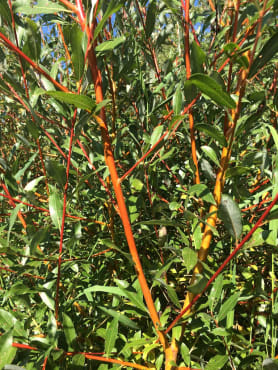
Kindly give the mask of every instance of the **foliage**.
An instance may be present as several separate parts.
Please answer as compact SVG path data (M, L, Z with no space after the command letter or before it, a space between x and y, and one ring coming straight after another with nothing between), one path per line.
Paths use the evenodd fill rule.
M3 0L0 4L0 88L1 152L0 303L0 369L12 364L28 369L72 369L145 368L259 369L274 361L277 351L277 319L278 309L276 281L277 251L277 167L278 163L277 18L277 0L247 2L223 0L215 1L154 0L66 1ZM238 245L241 252L226 259ZM250 230L251 238L239 243ZM255 225L266 209L268 213Z

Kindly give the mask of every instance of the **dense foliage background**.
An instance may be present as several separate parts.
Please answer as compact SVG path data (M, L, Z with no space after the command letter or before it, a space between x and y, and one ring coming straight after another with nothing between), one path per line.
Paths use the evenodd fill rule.
M278 106L276 53L278 49L277 16L278 2L273 0L242 1L238 0L181 1L173 0L98 1L0 0L0 138L1 205L0 248L0 369L11 363L26 369L106 369L123 368L184 369L260 369L277 356L277 206L254 227L265 210L269 210L278 189L277 169L278 157L277 112ZM236 247L241 251L226 264L223 272L214 274ZM169 328L174 319L189 305L198 293L201 297ZM251 229L253 234L248 241L238 244ZM213 275L212 284L206 284Z

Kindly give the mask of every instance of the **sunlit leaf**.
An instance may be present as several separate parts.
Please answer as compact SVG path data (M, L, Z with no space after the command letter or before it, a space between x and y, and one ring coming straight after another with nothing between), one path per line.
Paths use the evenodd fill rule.
M3 369L5 365L10 364L13 360L16 354L17 349L14 347L12 347L13 340L12 331L9 331L0 336L0 369Z
M90 113L94 109L96 105L92 98L86 95L80 95L72 93L68 93L57 91L45 91L44 94L51 96L65 103L73 105L77 108L78 108L90 111Z
M196 73L190 77L190 79L201 91L215 102L221 106L229 108L235 108L236 104L229 94L223 90L221 85L219 84L212 78L207 75L199 73Z
M25 15L46 14L52 14L63 11L64 12L70 12L70 10L57 3L47 0L38 0L35 5L32 4L30 0L26 0L24 6L20 1L17 5L17 0L13 5L14 11L20 13L27 14Z
M100 52L98 53L110 51L117 47L118 45L122 44L126 40L125 36L121 36L121 37L116 38L106 41L103 42L96 47L96 52Z
M219 322L225 318L229 312L233 310L237 303L240 296L240 292L236 292L238 293L235 293L228 298L221 307L218 316L217 314L217 319Z

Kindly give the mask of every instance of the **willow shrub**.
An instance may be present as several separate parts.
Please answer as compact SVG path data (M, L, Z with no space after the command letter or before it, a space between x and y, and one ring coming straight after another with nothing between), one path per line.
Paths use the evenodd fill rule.
M277 250L277 147L277 54L278 48L277 17L277 0L244 2L239 0L200 1L170 0L135 1L43 0L2 0L0 4L0 40L1 200L0 255L0 368L13 369L12 364L28 369L113 369L118 367L145 369L259 369L274 366L277 353L277 315L278 311L276 282Z

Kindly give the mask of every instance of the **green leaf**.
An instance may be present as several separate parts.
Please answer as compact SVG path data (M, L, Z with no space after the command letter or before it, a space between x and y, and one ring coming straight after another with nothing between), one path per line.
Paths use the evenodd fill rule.
M65 335L68 348L69 351L73 351L75 349L76 345L76 337L77 337L75 329L73 322L69 316L63 312L62 314L63 320L63 330Z
M188 274L192 268L193 269L197 263L198 260L196 252L191 249L192 248L186 247L182 249L182 256L185 264L187 271Z
M141 191L144 185L139 179L135 178L133 180L132 178L131 184L131 188L135 190L136 191Z
M55 310L55 303L53 299L47 294L45 293L47 292L39 292L39 294L43 303L49 308L53 311Z
M119 322L126 326L134 329L138 329L138 328L137 324L124 315L112 309L108 309L100 306L99 308L108 315L113 316L111 317L117 318Z
M63 188L65 186L66 180L66 170L65 166L62 165L56 161L52 160L47 160L45 163L45 167L48 174L51 177Z
M13 360L16 354L17 348L13 347L12 346L13 341L12 330L7 332L0 336L0 370L4 368L5 365L10 364Z
M63 203L60 197L60 195L54 187L52 187L51 194L49 198L49 206L50 216L53 223L56 228L60 231L61 229L62 218L63 210Z
M208 279L204 276L201 274L196 274L195 276L195 280L192 284L188 286L188 290L192 293L196 295L197 294L201 293L205 287L208 281Z
M198 73L196 73L190 77L190 81L191 81L206 95L216 103L221 106L229 108L235 108L236 104L229 94L223 90L221 85L217 83L214 79L204 74Z
M79 94L61 92L59 91L43 91L43 94L45 94L53 97L65 103L74 105L77 108L83 109L92 112L96 106L95 102L88 96Z
M116 340L118 336L118 318L114 318L106 331L105 336L105 354L109 356L111 353L115 345Z
M233 237L237 240L240 236L242 232L242 224L241 213L237 203L228 195L224 194L222 194L221 201L218 214L220 219L222 220L226 229L232 237Z
M22 206L22 204L18 204L12 211L9 219L9 228L7 237L7 241L9 244L10 234L12 229L15 222L17 218L17 215L20 210Z
M195 184L188 189L188 194L192 195L196 195L198 197L202 198L202 200L213 204L216 204L214 198L207 185L203 184Z
M147 312L148 314L148 310L144 304L142 298L138 293L132 292L124 287L124 286L121 280L116 279L116 282L119 288L122 293L122 295L129 299L132 304L136 307L137 307L144 312Z
M278 51L278 32L276 32L266 43L262 49L256 57L251 66L248 77L249 79L251 78L262 68L271 60Z
M98 53L110 51L117 47L118 45L122 44L126 40L125 36L121 36L121 37L116 38L106 41L105 41L100 44L98 44L96 48L95 47L96 52L100 52Z
M266 126L268 126L270 130L275 144L276 150L277 154L278 152L278 135L277 131L273 126L269 125Z
M204 124L198 124L194 126L196 130L200 131L198 132L203 132L210 136L212 138L216 140L223 146L227 146L227 142L223 134L219 129L212 125Z
M2 1L1 3L0 1L0 14L2 18L3 19L5 19L11 26L12 20L11 16L11 12L10 10L7 2Z
M227 362L228 360L228 356L226 355L217 355L215 356L209 360L208 364L206 365L205 370L218 370L222 369Z
M212 150L214 149L208 146L204 145L202 146L201 147L202 150L214 163L215 164L219 167L220 167L220 164L217 156L214 150Z
M182 105L182 95L180 86L178 86L174 94L173 99L173 106L174 114L176 115L180 114Z
M203 64L205 63L206 59L206 55L205 53L198 44L194 41L193 41L191 45L191 54L190 56L192 60L191 65L191 69L192 74L198 73L202 73L203 71Z
M190 351L188 347L187 347L185 343L181 343L180 349L183 360L187 366L188 365L190 364Z
M149 38L154 30L156 17L156 1L151 1L149 4L147 12L146 21L145 32L146 30L146 38Z
M212 312L214 309L221 296L223 284L223 276L221 273L216 279L213 285L210 293L208 298L209 302L209 306Z
M168 296L173 304L179 308L181 308L181 304L180 303L175 289L169 285L167 283L166 287Z
M32 237L30 245L30 248L32 253L36 253L37 251L37 246L41 243L45 241L49 236L49 225L48 227L37 230L37 232L33 233L32 232Z
M26 163L23 167L23 168L18 171L15 176L14 176L16 180L18 180L24 175L26 171L31 165L36 157L37 157L38 153L39 152L35 152Z
M228 298L221 307L218 316L217 314L217 318L218 322L219 322L225 318L229 312L233 310L237 303L240 296L240 292L237 292Z
M40 181L46 177L44 176L40 176L38 177L27 183L27 184L24 188L25 191L31 191L35 190Z
M105 13L102 18L100 22L98 23L94 33L94 39L96 39L99 33L102 29L108 18L110 17L120 9L124 4L124 2L122 1L115 0L111 0L108 2L108 6Z
M64 11L65 12L71 12L70 10L57 3L47 0L38 0L36 4L32 6L30 1L26 0L24 5L22 5L22 3L17 4L13 4L13 8L15 12L20 13L22 13L27 15L44 14L52 14Z
M159 139L160 138L163 131L163 126L161 125L159 126L157 126L152 133L150 141L150 145L153 146Z
M82 46L84 35L79 25L75 24L72 28L70 34L70 39L72 50L72 57L71 55L73 66L75 78L79 81L83 75L85 63L84 57L85 58Z
M187 79L184 83L184 97L187 103L189 103L196 97L197 93L197 89L195 85L194 85L192 81L188 80Z
M41 52L41 34L39 28L35 22L30 19L25 20L27 21L28 27L26 31L25 42L22 49L23 53L25 54L33 60L35 61L39 61ZM24 61L23 64L26 68L27 67L28 63Z

